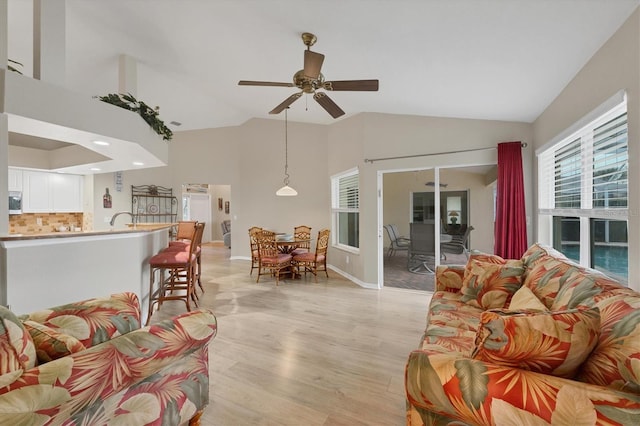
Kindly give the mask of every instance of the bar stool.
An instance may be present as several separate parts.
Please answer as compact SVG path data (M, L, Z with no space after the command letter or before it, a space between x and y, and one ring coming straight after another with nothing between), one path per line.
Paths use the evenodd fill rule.
M197 266L196 252L197 240L201 238L205 223L198 223L195 227L191 242L188 250L163 250L149 260L150 270L149 310L146 324L148 325L153 312L153 307L157 304L159 309L164 301L171 300L183 300L186 305L187 311L191 311L191 302L198 306L194 292ZM154 290L155 274L159 272L158 288Z
M201 248L203 232L205 227L205 223L193 221L194 222L183 222L189 224L193 227L200 225L202 226L202 232L194 234L193 230L191 231L193 235L183 237L183 239L179 241L173 241L169 242L169 246L162 251L172 251L189 250L191 242L191 238L195 238L196 249L195 251L197 267L196 280L202 292L204 293L204 289L201 282L201 273L202 269L201 260L201 256L202 248ZM184 225L188 229L189 225ZM183 235L186 235L186 231L184 231ZM198 294L194 292L196 298Z
M169 247L181 247L187 250L190 243L191 238L193 237L195 226L198 222L196 221L179 221L178 224L176 236L176 240L172 241L169 241Z

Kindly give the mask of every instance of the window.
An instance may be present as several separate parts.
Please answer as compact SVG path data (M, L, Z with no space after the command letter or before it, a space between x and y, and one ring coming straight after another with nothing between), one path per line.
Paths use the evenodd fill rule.
M469 214L467 202L468 196L468 191L440 191L440 207L441 211L440 215L443 231L452 230L456 232L464 225L468 223L467 219ZM435 217L435 209L434 192L412 192L412 204L413 222L428 223L434 223ZM455 212L455 214L450 213Z
M359 249L359 174L357 169L355 169L332 177L332 209L334 233L334 244L346 248Z
M569 257L583 265L598 269L624 282L628 276L628 239L627 224L628 188L627 175L628 159L626 103L622 103L552 146L538 153L539 205L540 228L543 234L546 229L551 241L546 241ZM540 241L545 241L545 235L539 235Z

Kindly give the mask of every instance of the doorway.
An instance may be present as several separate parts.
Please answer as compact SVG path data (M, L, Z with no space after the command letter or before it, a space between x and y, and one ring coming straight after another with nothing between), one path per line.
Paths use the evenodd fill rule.
M205 223L205 232L203 233L202 242L206 243L211 241L211 231L212 227L211 212L211 198L210 194L191 193L183 194L183 220L192 220Z
M468 247L489 253L493 252L494 197L495 165L486 165L399 171L379 172L382 197L379 198L380 208L379 279L381 286L387 286L432 291L435 283L433 274L416 274L408 271L407 251L400 251L390 256L388 249L390 242L381 225L396 224L401 236L410 237L410 223L417 222L434 224L435 231L434 259L429 259L431 267L441 263L466 264L466 254L456 255L446 254L446 260L440 254L440 244L444 238L471 225L475 228L469 239Z
M205 231L203 237L203 242L223 242L224 238L222 227L223 221L231 221L231 212L230 214L231 202L230 198L231 189L230 185L212 184L183 184L182 189L182 220L194 220L205 222Z

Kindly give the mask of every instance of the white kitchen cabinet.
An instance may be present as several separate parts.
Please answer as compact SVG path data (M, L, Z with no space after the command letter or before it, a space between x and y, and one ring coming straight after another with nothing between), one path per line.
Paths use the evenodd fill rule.
M8 191L23 191L23 171L19 169L9 168L8 171Z
M73 175L23 170L23 213L49 213L82 212L82 195L83 177L78 175Z
M23 213L48 213L52 211L51 195L49 173L43 172L23 170Z
M52 209L53 212L82 212L82 181L83 177L78 175L62 174L50 174L50 182Z

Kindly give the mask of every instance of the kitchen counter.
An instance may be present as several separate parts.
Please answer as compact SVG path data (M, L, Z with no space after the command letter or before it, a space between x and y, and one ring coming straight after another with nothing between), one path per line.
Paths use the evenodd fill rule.
M127 291L137 294L141 302L142 324L146 321L150 289L149 259L169 245L169 230L175 224L169 223L151 224L141 224L134 229L124 226L113 230L74 232L70 231L28 235L7 235L0 238L0 264L6 267L0 267L0 304L8 306L18 315L72 302Z
M87 236L113 235L118 234L144 232L148 232L165 229L169 229L178 224L176 223L142 223L136 224L135 229L132 223L128 223L126 228L121 228L105 230L87 231L69 231L45 233L19 234L7 234L3 236L0 236L0 241L9 241L30 240L60 238L82 237Z

